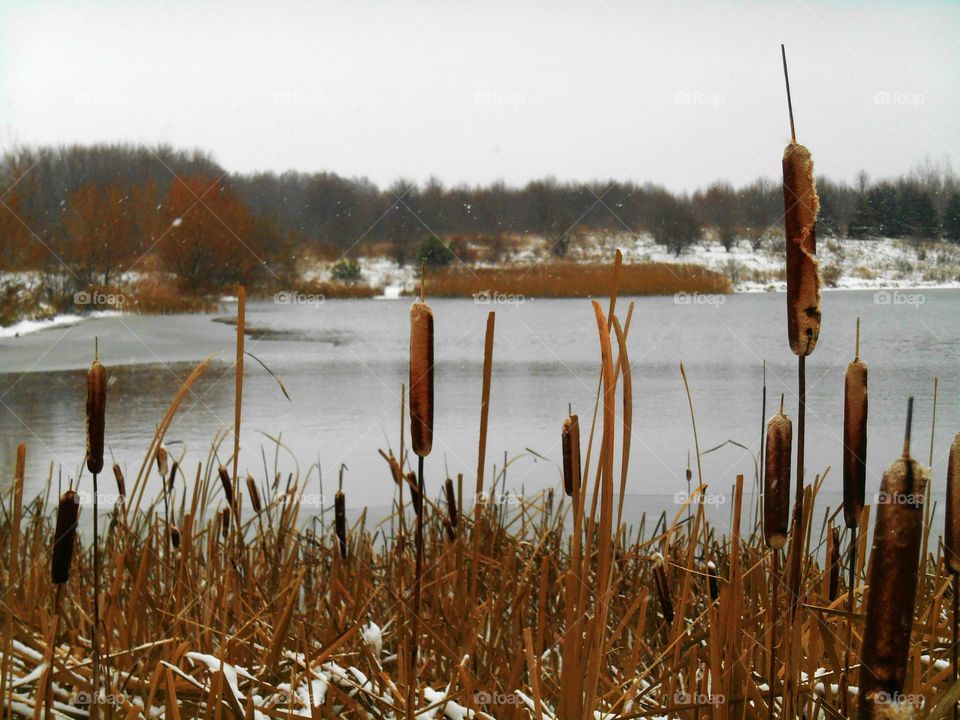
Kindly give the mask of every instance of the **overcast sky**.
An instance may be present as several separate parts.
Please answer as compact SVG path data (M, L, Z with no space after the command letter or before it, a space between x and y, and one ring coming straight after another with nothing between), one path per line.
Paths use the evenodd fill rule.
M560 179L651 181L688 191L722 177L741 185L761 175L776 177L789 129L778 43L787 43L798 138L812 149L819 173L851 180L861 168L878 177L900 174L924 159L960 167L960 5L906 1L898 3L753 3L526 0L499 2L329 2L27 2L4 0L0 10L0 139L4 149L23 144L129 142L205 149L230 171L328 170L385 184L399 177L422 180L434 174L447 184L484 183L500 178L514 185L549 174Z

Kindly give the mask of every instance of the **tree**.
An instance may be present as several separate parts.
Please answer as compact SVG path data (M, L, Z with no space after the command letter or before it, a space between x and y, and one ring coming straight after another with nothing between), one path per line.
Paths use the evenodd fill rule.
M902 185L899 191L900 199L901 220L906 234L915 239L936 239L939 234L939 224L936 209L930 192L912 181Z
M679 256L683 250L699 238L701 229L693 212L686 202L681 202L671 195L664 193L656 204L653 223L651 231L657 243L667 246L675 255Z
M947 200L944 211L942 227L943 237L955 242L960 242L960 192L955 191L950 194Z
M354 283L361 279L361 270L359 262L355 259L347 258L342 258L335 263L331 269L331 278L341 282Z
M82 285L90 285L98 282L108 286L114 272L121 270L132 260L137 248L137 232L136 211L132 207L130 191L114 181L104 185L87 183L71 194L67 201L64 222L69 242L65 259Z
M454 255L450 250L440 239L432 235L425 238L420 244L417 254L417 260L428 267L435 268L448 266L454 260Z

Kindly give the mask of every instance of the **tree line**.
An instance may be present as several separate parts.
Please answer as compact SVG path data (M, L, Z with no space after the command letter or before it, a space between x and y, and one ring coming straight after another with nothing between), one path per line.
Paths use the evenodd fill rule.
M464 242L483 247L491 260L503 255L506 239L520 235L541 235L554 255L564 257L579 232L648 232L678 255L707 232L729 249L741 237L757 246L779 230L784 206L780 184L764 177L739 188L721 181L690 194L674 194L657 185L626 182L559 182L548 177L515 188L498 181L489 185L446 187L434 178L422 184L400 179L384 189L363 178L345 178L330 172L230 174L206 153L159 147L102 145L17 149L0 160L3 195L0 210L0 270L40 269L68 289L109 284L124 272L169 271L184 290L210 293L234 283L276 285L292 277L298 258L310 253L356 256L377 248L403 264L412 261L425 241ZM960 185L951 170L927 164L899 179L872 181L862 173L854 184L818 178L821 211L819 235L960 240Z

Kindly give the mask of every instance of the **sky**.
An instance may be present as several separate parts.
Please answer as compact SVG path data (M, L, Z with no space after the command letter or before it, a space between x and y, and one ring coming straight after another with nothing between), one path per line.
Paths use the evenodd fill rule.
M651 2L604 0L415 1L207 2L106 2L5 0L0 7L0 147L72 143L125 142L206 150L229 171L329 171L386 185L400 177L422 182L433 175L448 185L504 181L515 186L545 175L567 180L656 182L676 191L690 191L721 178L740 186L760 176L777 178L789 128L779 44L786 43L798 140L812 149L819 174L851 182L862 169L874 178L900 175L924 161L960 168L960 4L924 2Z

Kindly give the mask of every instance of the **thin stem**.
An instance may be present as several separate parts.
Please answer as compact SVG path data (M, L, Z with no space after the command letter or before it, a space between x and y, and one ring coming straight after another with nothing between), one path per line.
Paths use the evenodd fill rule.
M792 142L796 144L796 136L794 119L792 105L792 100L785 51L785 46L781 43L781 48L784 74L788 104Z

